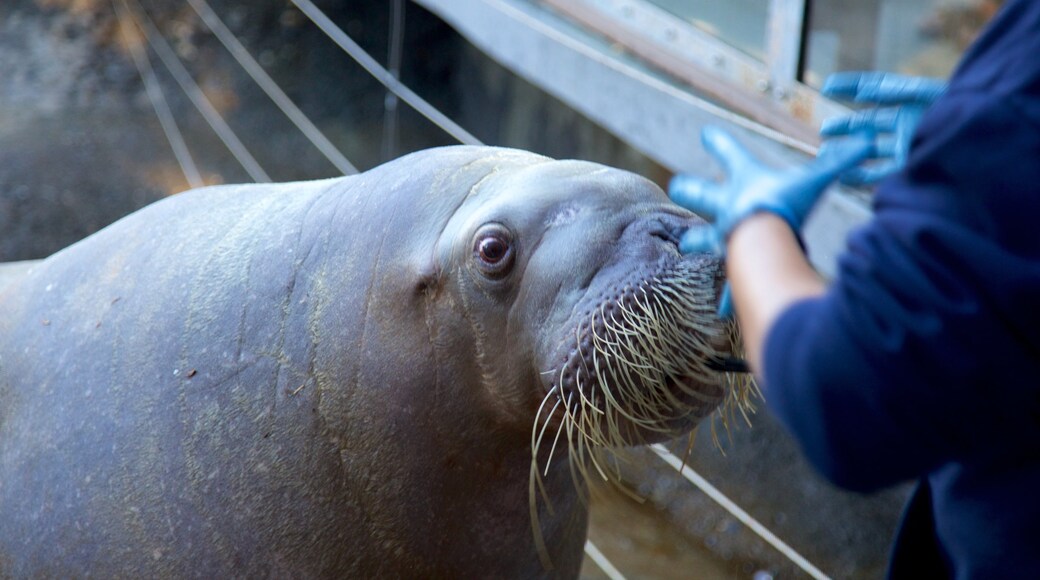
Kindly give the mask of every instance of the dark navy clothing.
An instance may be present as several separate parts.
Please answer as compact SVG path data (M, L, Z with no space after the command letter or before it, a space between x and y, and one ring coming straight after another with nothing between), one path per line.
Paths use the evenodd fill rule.
M923 478L894 554L892 575L921 577L910 564L928 565L961 578L1040 578L1040 1L1011 1L971 48L951 80L948 93L930 108L918 127L905 170L878 186L874 219L851 235L832 287L823 297L799 302L782 314L766 338L762 378L771 408L796 436L810 461L829 479L851 489L867 491L910 479Z

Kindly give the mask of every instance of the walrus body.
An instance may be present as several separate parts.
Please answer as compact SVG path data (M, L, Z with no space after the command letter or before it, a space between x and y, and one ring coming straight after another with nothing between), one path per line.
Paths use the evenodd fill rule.
M485 577L576 576L580 565L587 518L564 446L537 464L546 502L530 513L533 424L538 413L556 439L565 420L539 411L549 392L578 418L573 392L557 366L574 358L575 317L611 268L637 272L667 261L703 269L717 282L717 262L677 256L674 236L697 219L669 203L659 189L637 176L588 163L555 161L527 153L493 148L456 147L420 152L356 176L306 183L205 188L163 200L54 255L0 290L0 576L204 577ZM704 401L677 414L661 434L687 430L720 402L718 386ZM555 569L546 571L535 547L541 539Z

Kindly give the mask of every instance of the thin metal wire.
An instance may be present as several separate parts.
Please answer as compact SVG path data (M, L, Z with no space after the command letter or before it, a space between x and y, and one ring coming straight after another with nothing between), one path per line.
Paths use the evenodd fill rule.
M126 0L121 0L139 29L143 31L147 40L167 69L221 140L254 181L259 182L270 182L271 178L263 170L223 119L162 36L151 19L136 0L129 0L133 6Z
M309 0L291 0L297 7L371 75L393 93L412 107L422 115L462 143L470 145L482 145L483 143L404 85L366 52Z
M585 546L585 552L592 560L604 573L610 580L625 580L625 577L610 561L595 545L591 540L587 540Z
M325 136L295 104L266 72L219 17L206 0L187 0L213 34L230 53L246 72L277 106L303 134L325 157L332 164L344 174L356 174L358 170Z
M650 447L666 462L676 469L680 470L683 476L736 518L789 559L806 573L818 580L829 580L828 576L780 539L692 469L661 444L655 444Z
M135 27L136 35L132 37L131 24L125 7L119 5L116 0L112 0L112 5L118 16L121 30L135 66L141 78L157 118L185 178L191 189L205 185L175 120L156 77L147 52L142 49L140 31Z
M405 4L404 0L393 0L391 7L390 28L387 59L389 72L394 78L399 80L403 48L404 18ZM398 130L398 96L388 91L384 100L383 153L383 160L387 161L396 157Z

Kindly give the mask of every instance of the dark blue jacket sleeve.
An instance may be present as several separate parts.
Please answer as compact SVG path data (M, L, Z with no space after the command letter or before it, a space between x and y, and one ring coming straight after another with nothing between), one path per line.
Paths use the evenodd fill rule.
M766 337L762 377L768 404L798 439L810 461L835 484L867 491L921 475L951 461L970 463L980 456L1040 447L1040 154L1040 2L1017 2L1002 19L964 60L946 96L930 109L917 131L906 169L878 187L874 220L850 236L834 282L824 297L799 302L782 314Z

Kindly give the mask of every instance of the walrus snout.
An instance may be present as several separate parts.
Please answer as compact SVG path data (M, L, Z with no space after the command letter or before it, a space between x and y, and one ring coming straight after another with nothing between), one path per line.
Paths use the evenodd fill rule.
M662 270L668 270L677 258L687 263L684 269L688 272L696 272L697 284L709 282L714 293L712 303L718 306L724 286L724 268L722 258L713 253L699 253L682 255L679 250L679 244L683 234L693 228L705 227L706 222L694 214L678 215L671 213L654 213L632 222L625 228L618 241L619 256L614 262L622 267L626 262L633 259L644 262L657 262Z
M648 231L647 233L651 236L673 245L677 248L682 234L685 229L681 226L672 223L668 223L664 220L659 219L655 219L647 222Z
M682 216L669 213L658 212L646 215L629 223L624 229L618 242L620 247L627 248L637 248L644 247L648 249L654 248L654 241L660 242L669 247L671 254L677 255L679 242L684 232L690 228L704 225L704 221L694 215Z
M613 258L598 271L579 302L551 359L557 366L546 374L547 389L565 410L565 419L580 422L582 434L599 446L617 446L659 440L685 432L722 405L729 393L727 373L718 371L716 362L736 355L737 341L735 325L718 317L717 306L725 275L719 258L711 254L681 255L677 247L682 233L703 223L696 217L665 213L646 215L629 223L620 235Z

